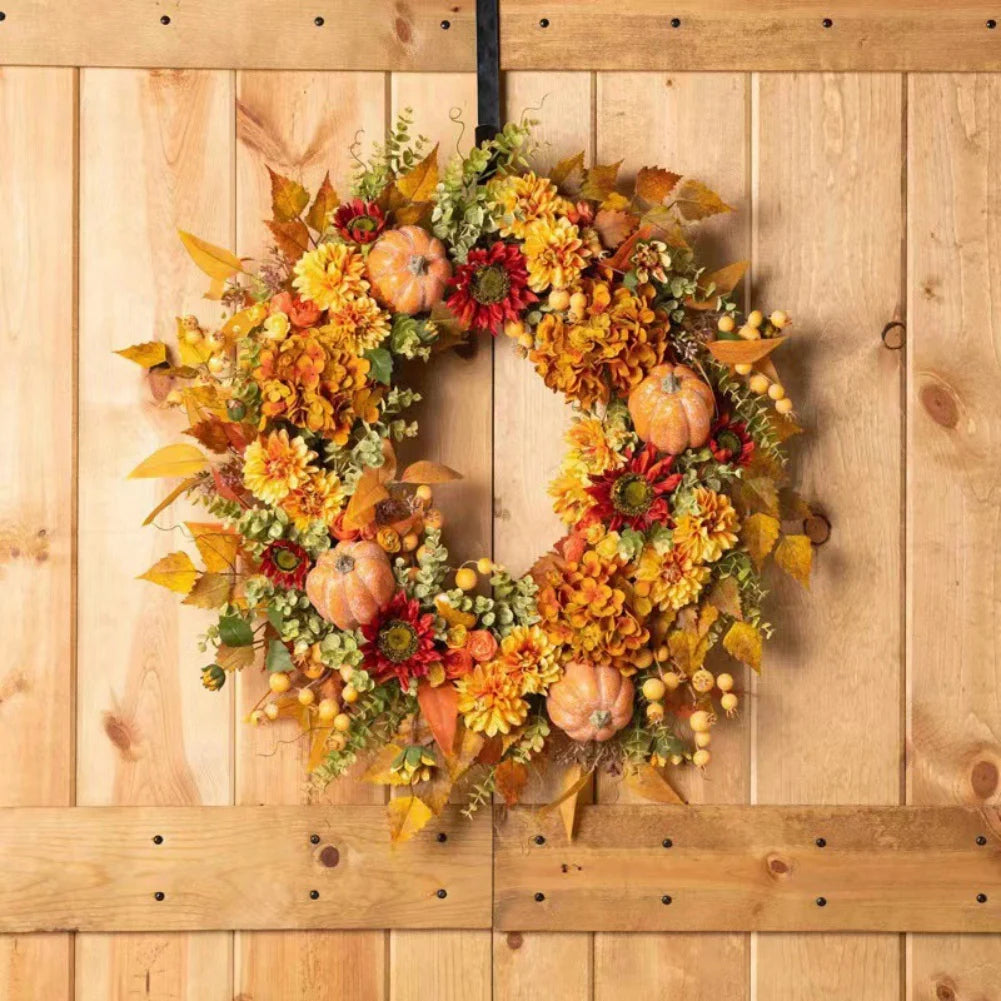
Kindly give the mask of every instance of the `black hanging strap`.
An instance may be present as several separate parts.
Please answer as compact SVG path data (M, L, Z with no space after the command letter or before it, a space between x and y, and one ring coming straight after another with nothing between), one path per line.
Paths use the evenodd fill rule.
M475 135L477 145L492 138L500 131L501 113L499 31L499 0L476 0L477 81L477 124Z

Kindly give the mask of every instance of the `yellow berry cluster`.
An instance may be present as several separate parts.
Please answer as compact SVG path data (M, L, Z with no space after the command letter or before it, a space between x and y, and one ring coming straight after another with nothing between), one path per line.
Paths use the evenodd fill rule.
M764 372L756 371L751 363L738 363L733 367L738 375L748 378L748 388L757 395L767 395L773 401L776 412L782 415L789 415L793 409L793 404L781 383L774 381ZM790 325L791 320L784 311L776 310L768 317L767 324L761 310L754 310L747 316L746 321L737 331L738 336L745 340L753 341L761 338L763 328L765 336L772 336ZM733 316L725 315L718 322L718 328L721 332L730 333L734 331L736 324Z

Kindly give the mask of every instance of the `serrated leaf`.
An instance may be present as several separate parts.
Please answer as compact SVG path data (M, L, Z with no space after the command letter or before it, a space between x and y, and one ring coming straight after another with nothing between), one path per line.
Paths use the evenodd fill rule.
M740 596L739 584L735 578L731 576L719 578L709 593L706 600L724 614L739 620L743 618Z
M189 427L183 433L194 438L207 449L218 454L225 454L232 448L238 448L245 447L246 443L239 433L239 425L212 416Z
M528 770L524 763L511 759L507 759L499 764L494 772L495 788L508 806L512 806L519 802L520 798L528 779Z
M236 570L237 557L240 546L240 537L237 533L223 529L220 525L212 523L185 522L186 526L191 533L208 571L233 574Z
M296 219L291 221L283 222L267 221L266 224L272 235L279 250L292 266L309 250L309 234L305 223L300 220Z
M233 671L240 670L253 664L256 654L253 646L229 647L224 644L218 647L216 653L216 662L227 671Z
M431 731L437 744L447 756L453 752L458 715L458 692L450 682L435 687L425 680L418 685L417 697L421 712Z
M220 639L223 644L229 647L249 647L253 642L253 631L248 621L239 615L228 615L220 618L218 625Z
M331 726L321 726L313 729L310 750L306 766L307 773L312 773L323 761L326 756L327 741L335 729Z
M717 360L729 365L744 363L752 364L766 357L784 341L786 337L780 336L771 338L763 338L756 340L715 340L708 344L709 350Z
M309 194L301 183L277 173L268 167L271 186L272 208L274 220L281 223L289 222L298 218L309 202Z
M679 211L684 219L688 221L697 221L718 214L732 211L732 207L725 203L718 194L699 181L695 180L686 180L678 191L676 202Z
M363 472L345 509L343 516L343 525L346 530L360 529L370 521L375 505L388 498L389 494L384 484L386 482L381 475L381 469L369 468Z
M776 564L805 588L809 590L813 551L809 538L805 535L784 535L775 550L774 559Z
M570 194L575 195L579 192L583 177L584 163L584 152L581 151L560 161L549 171L549 178L557 187L560 191Z
M626 768L623 777L625 785L633 792L645 799L654 802L678 805L685 805L686 801L667 780L661 771L648 763L643 762Z
M407 199L412 202L430 202L438 182L438 143L432 150L413 168L406 174L397 178L395 184L398 191Z
M659 167L643 167L638 171L635 186L635 194L651 204L661 204L666 197L673 191L681 177L680 175Z
M330 181L329 173L327 171L306 217L306 222L309 227L318 232L324 231L333 212L337 209L339 202L337 194Z
M716 308L718 296L730 294L745 275L750 262L743 260L735 262L709 274L702 275L699 279L699 289L707 290L705 298L700 299L692 296L686 297L685 304L691 308L699 310L711 310Z
M135 363L146 369L165 363L167 359L167 345L160 341L149 341L116 350L114 353Z
M760 565L766 556L771 552L780 533L780 523L778 519L766 513L757 512L745 518L741 531L741 538L748 553L755 564Z
M733 482L734 498L745 512L761 511L774 517L779 517L778 491L774 480L768 477L751 477Z
M749 666L757 672L760 672L762 651L762 637L757 628L747 622L734 622L722 640L725 649L737 660Z
M137 466L128 474L128 478L148 478L187 477L200 472L208 467L208 459L201 450L192 445L182 444L173 444L160 448Z
M393 356L387 349L379 347L367 350L363 355L370 363L370 378L385 385L390 385L393 369Z
M613 164L605 165L595 165L585 171L581 192L583 198L599 202L603 202L614 192L619 171L622 162L621 160Z
M235 274L243 271L242 262L232 253L184 231L179 231L180 239L191 258L201 270L216 282L224 282Z
M160 513L168 507L177 499L198 483L199 479L196 475L183 481L170 491L167 496L160 501L147 516L143 522L143 526L149 525L155 518Z
M217 609L229 601L232 592L233 580L232 576L225 574L212 572L208 572L200 575L189 593L182 603L196 607L208 609Z
M626 211L620 210L601 209L597 212L594 222L594 227L599 236L604 247L612 251L622 244L636 228L639 222L638 217Z
M290 672L295 668L289 651L282 641L275 639L270 639L265 660L265 665L268 672Z
M463 479L462 474L444 464L425 460L421 460L408 465L399 478L400 483L433 484L453 481Z
M180 594L188 594L194 585L198 576L198 572L188 554L182 551L178 551L165 556L139 577L152 582Z
M393 843L403 843L410 839L426 826L433 816L431 809L417 796L411 795L391 799L387 808L391 839Z

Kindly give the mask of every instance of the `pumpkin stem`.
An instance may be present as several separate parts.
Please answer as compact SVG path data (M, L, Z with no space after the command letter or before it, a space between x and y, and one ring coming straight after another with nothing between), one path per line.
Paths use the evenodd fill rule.
M341 574L345 574L350 572L354 569L355 561L353 557L345 553L339 553L334 561L334 569Z
M600 709L592 712L589 718L590 725L597 730L602 729L608 725L612 718L612 714L610 710L604 709Z
M426 257L418 254L414 254L409 259L407 263L407 270L415 276L422 276L426 274L428 270L428 262Z
M662 389L665 393L672 394L677 393L679 390L681 385L680 381L673 372L669 372L662 381Z

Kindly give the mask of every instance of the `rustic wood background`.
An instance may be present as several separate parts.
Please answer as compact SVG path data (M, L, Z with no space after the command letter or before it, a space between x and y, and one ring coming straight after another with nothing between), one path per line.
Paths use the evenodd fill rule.
M506 75L508 116L530 109L542 122L544 165L585 145L588 156L695 172L739 210L707 226L703 246L714 261L752 255L755 298L794 315L796 348L778 363L812 433L796 450L806 494L821 501L834 526L809 595L777 585L779 635L740 721L714 743L714 768L686 784L691 799L704 802L985 804L999 802L999 605L1001 321L993 304L1001 292L1001 79L987 75L522 72ZM215 313L174 232L179 226L250 255L263 249L267 164L315 186L328 167L344 191L355 133L376 138L404 105L445 152L472 140L476 82L472 74L34 68L0 69L0 337L7 374L0 398L0 632L8 644L0 675L0 803L7 805L291 804L303 800L302 749L273 731L236 724L262 687L252 674L216 697L200 688L199 613L135 578L179 539L139 525L165 486L123 476L176 429L146 377L111 350L152 336L169 337L176 312ZM0 938L0 999L174 1001L489 1001L624 1001L634 999L997 1001L1001 996L1001 936L538 933L364 931L38 935ZM488 552L520 571L556 537L544 487L561 454L565 409L504 339L437 362L426 388L420 451L465 471L465 483L440 489L452 548L461 559ZM327 801L378 803L382 789L345 783L328 791ZM896 316L908 324L904 350L885 349L879 333ZM260 880L281 880L282 846L279 840ZM594 793L599 802L625 801L625 793L603 780ZM465 132L451 122L451 108L461 109Z

